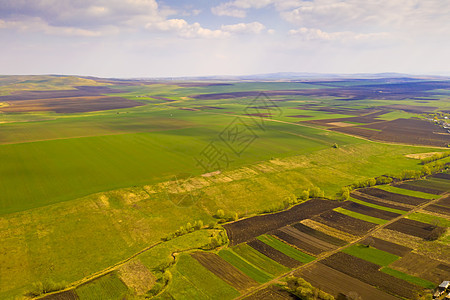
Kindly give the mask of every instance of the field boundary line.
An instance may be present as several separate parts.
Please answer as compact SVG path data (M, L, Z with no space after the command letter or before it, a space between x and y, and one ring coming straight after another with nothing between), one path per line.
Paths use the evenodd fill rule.
M381 229L383 229L387 226L403 218L405 218L412 213L417 212L417 211L437 202L438 201L443 198L450 195L450 193L444 193L438 198L422 204L417 206L413 209L405 214L397 217L388 221L387 223L377 226L370 230L363 236L354 241L347 244L341 247L331 251L319 257L313 261L302 265L290 271L275 278L270 281L259 286L253 290L250 291L235 298L235 300L242 299L251 295L273 284L277 283L281 279L293 275L300 270L304 269L333 255L341 251L362 241L370 236L375 232Z

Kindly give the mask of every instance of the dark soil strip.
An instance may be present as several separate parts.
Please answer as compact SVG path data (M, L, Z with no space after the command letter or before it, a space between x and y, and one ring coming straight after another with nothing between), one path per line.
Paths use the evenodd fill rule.
M289 268L295 268L301 265L301 262L298 261L273 248L264 243L259 240L255 239L248 243L249 247L250 246L259 252L277 262Z
M301 223L298 223L291 226L302 232L312 236L316 238L336 246L343 246L347 244L347 242L326 234L322 232L309 227Z
M340 252L339 252L323 260L322 263L330 267L362 281L375 286L381 289L406 298L411 299L415 296L415 291L422 289L417 286L377 270L379 266L356 257Z
M429 201L429 200L422 198L415 197L398 194L390 192L375 188L366 188L358 190L360 193L364 193L373 196L383 199L396 202L403 203L416 206L424 203Z
M450 196L447 196L447 197L440 199L436 204L440 205L441 206L450 207Z
M403 183L401 184L395 185L396 187L405 189L413 191L417 191L431 194L438 195L442 194L445 192L437 189L434 189L430 187L415 185L408 183Z
M294 246L302 250L303 251L313 255L317 255L325 251L319 247L317 247L310 243L308 243L288 233L281 230L277 230L271 234L275 236L289 244Z
M372 300L398 300L398 298L379 290L372 286L357 279L325 265L321 263L317 263L303 270L298 275L306 280L314 286L319 288L328 293L336 297L340 293L349 296L352 292L356 292L360 298L357 299Z
M382 210L363 205L353 202L349 201L344 204L343 208L347 209L347 210L366 215L373 217L380 218L386 220L390 220L399 216L401 215L399 214Z
M401 257L412 251L412 249L404 246L400 245L387 241L374 237L370 237L370 239L374 242L370 244L370 246L375 248ZM363 241L362 240L362 244L366 244L367 243L369 238L368 238Z
M329 226L354 235L362 235L366 233L371 229L377 226L376 224L369 222L357 219L334 211L328 211L320 215L312 218L312 220L322 223Z
M324 212L325 211L331 210L342 205L342 203L327 200L315 199L310 200L295 206L288 210L277 213L253 217L232 223L224 225L232 245L235 245L252 240L258 236L285 226L307 219Z
M410 235L426 239L436 227L432 225L413 220L403 218L385 227L389 229L397 231Z
M248 300L297 300L298 298L294 296L292 296L289 292L282 290L278 287L276 285L272 285L251 295L243 299Z
M433 175L430 177L443 179L450 180L450 174L446 173L440 173Z
M356 199L369 203L390 208L406 211L408 211L412 209L412 207L407 207L394 204L382 201L378 201L373 199L371 199L363 194L361 194L353 192L350 196Z
M217 255L212 253L204 252L197 252L192 254L193 259L194 258L207 269L223 280L227 283L235 288L239 291L244 291L248 289L259 285L258 283L230 264Z
M79 299L77 295L74 290L69 290L58 293L49 295L48 295L40 299L45 300L75 300Z
M437 213L450 216L450 207L443 206L435 204L433 204L428 206L427 207L423 209L430 212L432 212Z

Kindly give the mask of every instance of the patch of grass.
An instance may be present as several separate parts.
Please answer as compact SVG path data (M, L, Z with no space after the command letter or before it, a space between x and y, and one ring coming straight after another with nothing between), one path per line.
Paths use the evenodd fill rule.
M450 220L440 217L435 216L430 214L416 212L407 216L407 218L425 223L435 225L446 227L450 227Z
M358 213L344 209L344 208L339 207L334 209L335 211L354 218L366 221L377 224L382 225L380 224L384 224L388 222L388 220L386 220L370 216Z
M432 194L422 192L409 190L396 187L389 185L378 185L380 186L376 186L376 188L386 191L390 192L404 195L417 197L431 200L440 197Z
M372 247L368 247L360 244L356 244L342 250L343 252L368 261L377 264L381 266L387 266L401 257L394 255L389 253Z
M273 277L249 263L232 251L230 250L220 250L218 255L241 271L245 274L259 283L264 283L269 281Z
M290 269L284 266L265 256L256 250L246 244L241 244L232 248L233 252L234 252L247 261L251 264L257 267L271 275L274 276L280 275L289 271Z
M78 287L75 291L81 300L114 299L121 299L128 293L128 289L124 283L120 280L115 272L113 272L93 281Z
M399 214L405 214L408 212L406 211L400 210L387 207L374 204L370 203L357 199L350 197L349 201L350 200L356 203L382 210L391 212Z
M227 284L222 280L202 266L202 265L188 254L181 254L173 271L173 277L167 289L167 293L176 299L232 299L239 296L239 292Z
M432 289L436 288L437 285L431 282L424 279L413 276L387 267L385 267L380 270L385 273L395 277L409 282L425 288Z
M258 239L266 244L290 257L295 259L303 263L307 263L312 261L316 259L316 258L301 251L275 238L269 235L263 235L256 238Z

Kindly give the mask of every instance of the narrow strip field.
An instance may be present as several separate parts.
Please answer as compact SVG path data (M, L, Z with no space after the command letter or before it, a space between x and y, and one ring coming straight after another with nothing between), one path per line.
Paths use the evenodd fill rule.
M372 217L377 219L390 220L399 216L400 214L395 213L384 210L381 210L376 208L370 207L350 201L348 201L340 208L336 208L335 210L339 211L339 209L344 208L347 210L354 212ZM383 223L377 223L379 224L383 224L386 222L381 222Z
M384 211L392 212L398 214L404 214L407 212L404 210L397 209L393 208L390 208L386 206L379 205L371 203L367 201L358 200L358 199L352 197L351 196L349 200L359 204L374 208L381 210L386 210ZM370 202L370 199L369 200Z
M343 246L347 244L347 242L343 240L337 238L326 234L322 232L307 226L301 223L298 223L293 225L294 228L300 231L325 242L328 243L332 244L336 246Z
M233 287L237 290L242 292L253 287L258 286L257 282L249 277L229 263L224 260L219 256L215 254L207 252L196 252L191 255L202 265L211 272L224 281Z
M412 249L398 244L387 241L374 237L370 237L360 242L364 245L370 244L370 246L375 248L392 254L401 257L412 251ZM369 241L370 238L370 243Z
M382 266L388 266L393 262L400 258L400 257L378 249L370 247L360 244L355 244L341 251L342 252L365 260L376 264Z
M249 247L250 246L262 254L275 261L291 269L297 267L301 265L301 262L287 255L282 252L271 247L265 243L257 239L254 240L248 243Z
M387 220L382 219L370 216L360 213L352 211L340 207L333 210L335 211L342 214L361 220L380 225L383 224L387 223Z
M335 211L328 211L320 215L312 218L312 220L319 222L342 231L347 232L353 235L362 235L368 232L368 231L376 226L376 224L345 215Z
M289 271L289 268L264 255L255 249L246 244L241 244L232 248L233 251L251 264L259 268L272 276L276 276L280 275Z
M307 263L312 261L316 258L314 257L302 252L299 250L273 237L269 235L263 235L259 237L258 238L258 239L266 244L279 251L298 261L302 263Z
M381 199L385 199L391 201L407 204L415 206L422 204L428 201L428 199L426 199L410 196L403 195L390 192L375 188L363 188L365 189L360 189L359 192L376 197Z

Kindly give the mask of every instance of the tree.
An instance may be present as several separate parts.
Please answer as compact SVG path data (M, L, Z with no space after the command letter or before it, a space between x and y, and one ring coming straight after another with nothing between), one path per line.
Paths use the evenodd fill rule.
M341 200L348 200L350 197L350 189L347 187L343 187L341 190Z
M216 213L216 217L221 219L224 218L225 214L223 210L222 209L218 209Z

